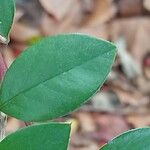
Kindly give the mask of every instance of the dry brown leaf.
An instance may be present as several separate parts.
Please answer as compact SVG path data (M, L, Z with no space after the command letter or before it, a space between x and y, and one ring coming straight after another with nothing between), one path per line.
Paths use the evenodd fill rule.
M11 38L16 41L19 42L26 42L30 39L34 37L36 37L40 36L40 33L38 29L36 28L31 27L21 23L17 22L16 22L13 27L11 33Z
M94 8L94 0L80 0L82 9L84 13L92 13L92 12Z
M108 39L107 25L93 25L96 23L93 23L89 20L92 24L89 25L84 22L86 17L86 14L84 13L85 9L84 11L85 8L82 7L82 3L77 2L79 1L74 1L74 6L70 12L71 13L67 14L67 17L60 21L54 19L50 16L46 14L43 15L41 26L41 30L44 35L51 35L59 33L77 32L79 32L93 35L106 39ZM86 8L88 12L88 10L91 8ZM103 22L102 20L101 24ZM85 24L87 25L84 25Z
M150 113L148 114L142 114L140 115L136 114L127 116L127 121L131 124L136 128L145 127L146 126L150 126Z
M149 103L149 101L148 97L144 97L139 91L129 91L131 92L123 90L116 87L113 87L112 90L116 93L119 98L121 103L123 104L132 106L137 107L142 106L140 107L145 106Z
M147 79L149 79L150 82L150 67L145 67L145 75ZM150 87L149 88L150 90ZM150 93L150 92L149 91L149 93Z
M149 11L150 11L150 0L144 0L143 3L144 8Z
M94 10L90 16L89 14L89 16L85 22L85 25L89 26L93 26L101 24L109 20L115 15L116 11L116 9L112 2L112 0L97 0L95 1Z
M118 11L121 16L125 17L129 16L138 15L142 14L142 1L140 0L119 0L118 5Z
M60 27L59 22L55 20L54 20L49 16L46 14L44 14L42 18L41 25L41 30L42 34L46 36L54 34L56 34Z
M86 112L80 112L76 114L76 118L77 118L80 124L81 131L84 132L92 132L96 130L95 122L94 121L91 114Z
M94 150L98 149L98 145L94 142L86 137L80 134L75 134L77 135L73 135L71 138L71 142L69 146L69 150Z
M43 19L43 24L41 28L41 32L45 35L48 36L46 35L51 35L61 33L81 33L97 37L102 38L108 40L109 38L108 30L107 25L96 26L90 27L83 27L81 28L72 26L68 24L68 28L66 23L66 27L65 24L61 24L48 20L45 18L45 22ZM43 25L46 24L48 25ZM51 29L50 27L51 25ZM57 30L56 28L57 26ZM55 24L57 25L54 25Z
M115 20L111 23L109 28L111 29L110 34L112 41L116 41L121 37L125 38L128 47L127 48L131 53L135 59L139 64L142 64L143 58L146 53L150 50L150 43L149 45L150 37L150 27L149 29L150 24L150 20L148 17L138 18L134 17L136 18L125 19L121 19Z
M118 49L118 55L121 63L122 69L122 70L124 74L128 79L133 80L138 77L138 76L142 74L142 70L140 66L139 62L136 61L127 50L127 45L126 41L123 37L119 37L117 41L115 41L115 43Z
M69 22L71 21L66 21L66 20L62 22L57 22L59 21L55 20L46 14L45 14L42 19L41 26L41 33L46 36L50 35L54 35L60 33L66 33L72 30L72 28L73 28L71 23Z
M150 92L150 80L146 80L143 76L141 76L137 78L136 81L138 87L141 92L145 94L149 94ZM150 71L149 74L150 76ZM150 70L149 68L148 70Z
M98 139L99 137L99 140L104 140L108 141L111 140L111 139L125 131L129 130L129 127L126 121L122 116L110 114L96 114L95 117L95 121L97 122L97 126L99 126L99 132L98 130L95 134L95 137L96 135Z
M73 1L75 0L40 0L40 2L43 7L47 12L53 16L58 20L62 20L69 12L72 8L73 6Z
M127 43L129 49L130 48L131 48L132 45L135 37L135 33L136 33L139 21L139 19L133 19L129 18L131 19L117 19L111 22L110 25L109 30L110 28L109 34L110 32L110 36L112 40L113 41L117 41L120 37L124 37Z
M15 14L15 22L16 22L22 17L24 13L23 10L19 9L18 8Z
M150 52L150 42L149 44L150 38L150 19L146 19L145 21L143 18L143 21L142 19L140 23L139 21L139 27L137 29L137 33L136 31L134 42L131 48L132 49L132 53L137 60L142 63L143 59L146 54L146 53Z
M107 25L98 25L100 26L87 27L76 29L74 29L74 32L77 32L90 35L93 36L94 36L108 40L109 36L108 32L108 28Z
M121 107L120 100L119 102L118 98L115 93L109 91L105 92L103 91L101 92L96 94L92 99L92 103L94 111L105 112L116 112L117 109L118 111Z
M77 28L77 27L82 21L83 16L82 15L81 10L81 6L79 2L78 1L74 1L73 7L74 6L64 19L60 21L56 20L47 14L44 14L42 18L41 25L41 32L45 35L51 35L61 33L73 32L71 31L75 29L73 28Z
M27 44L18 42L13 42L15 43L11 43L10 47L15 51L17 51L21 53L21 52L25 50L28 46Z

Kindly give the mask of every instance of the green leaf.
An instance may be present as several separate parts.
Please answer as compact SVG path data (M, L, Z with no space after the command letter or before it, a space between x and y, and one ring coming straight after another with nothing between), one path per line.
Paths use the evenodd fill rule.
M31 126L20 130L12 134L8 135L5 139L0 142L0 149L3 150L59 150L59 149L63 150L67 150L70 133L70 125L68 124L48 123L50 124L44 124Z
M85 35L75 34L71 34L67 35L60 35L47 38L43 40L34 46L31 47L27 50L20 56L16 60L11 66L5 76L1 89L0 110L11 116L13 116L19 119L27 121L39 121L43 120L52 119L64 115L80 106L95 93L104 82L112 66L116 52L116 47L112 44L103 40L91 37Z
M8 43L9 41L9 33L13 22L15 9L14 1L12 0L0 0L0 42L4 43Z
M149 150L150 148L150 128L139 128L141 129L137 129L131 130L121 135L114 139L106 145L99 150Z

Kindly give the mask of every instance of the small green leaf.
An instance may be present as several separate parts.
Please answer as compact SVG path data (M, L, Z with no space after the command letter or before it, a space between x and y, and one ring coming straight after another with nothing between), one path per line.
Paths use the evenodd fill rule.
M131 130L121 135L114 139L110 142L100 149L101 150L150 150L150 128L140 128L142 129L137 129Z
M76 34L71 34L67 35L60 35L52 37L47 38L43 40L37 44L28 49L20 56L16 60L11 66L5 76L0 93L0 110L11 116L27 121L39 121L43 120L52 119L66 114L72 111L80 106L95 93L104 82L112 66L116 52L116 47L112 44L106 41L84 35Z
M14 1L12 0L0 0L0 42L4 43L8 43L9 41L9 33L13 22L15 9Z
M71 125L67 124L49 123L48 124L44 124L31 126L20 130L12 134L8 135L5 139L0 142L0 150L67 150L70 134L70 126Z

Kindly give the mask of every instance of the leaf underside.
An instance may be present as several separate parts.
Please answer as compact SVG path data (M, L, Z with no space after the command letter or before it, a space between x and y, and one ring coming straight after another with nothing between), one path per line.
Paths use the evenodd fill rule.
M137 129L131 130L119 136L110 142L100 149L101 150L149 150L150 148L150 128L139 128L141 129Z
M86 101L101 87L105 80L113 64L116 52L116 47L111 43L103 40L88 36L79 34L69 34L67 35L59 35L47 38L43 40L37 44L31 47L21 54L10 67L5 76L0 93L0 110L5 113L9 115L25 121L38 121L52 119L66 114L72 111L80 106Z
M20 130L12 134L8 135L5 139L0 142L0 149L3 150L59 150L59 149L63 150L67 150L70 133L70 126L71 125L67 124L49 123L48 124L44 124L31 126Z

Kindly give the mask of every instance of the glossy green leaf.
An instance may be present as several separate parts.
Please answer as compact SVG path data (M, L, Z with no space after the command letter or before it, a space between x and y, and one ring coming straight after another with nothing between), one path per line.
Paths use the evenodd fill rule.
M7 43L9 42L9 33L13 22L15 9L14 1L12 0L0 0L0 42Z
M137 129L131 130L121 135L114 139L106 145L99 150L150 150L150 128L140 128L142 129Z
M44 124L31 126L20 130L8 136L3 140L0 143L0 150L67 150L69 138L70 136L70 125L68 124L48 123L50 124Z
M11 66L5 76L1 89L0 110L11 116L27 121L39 121L43 120L52 119L64 115L80 106L82 104L94 94L104 82L112 66L116 52L116 47L112 44L103 40L91 37L84 35L76 34L71 34L67 35L60 35L46 38L37 44L31 47L27 50L20 56L16 60Z

